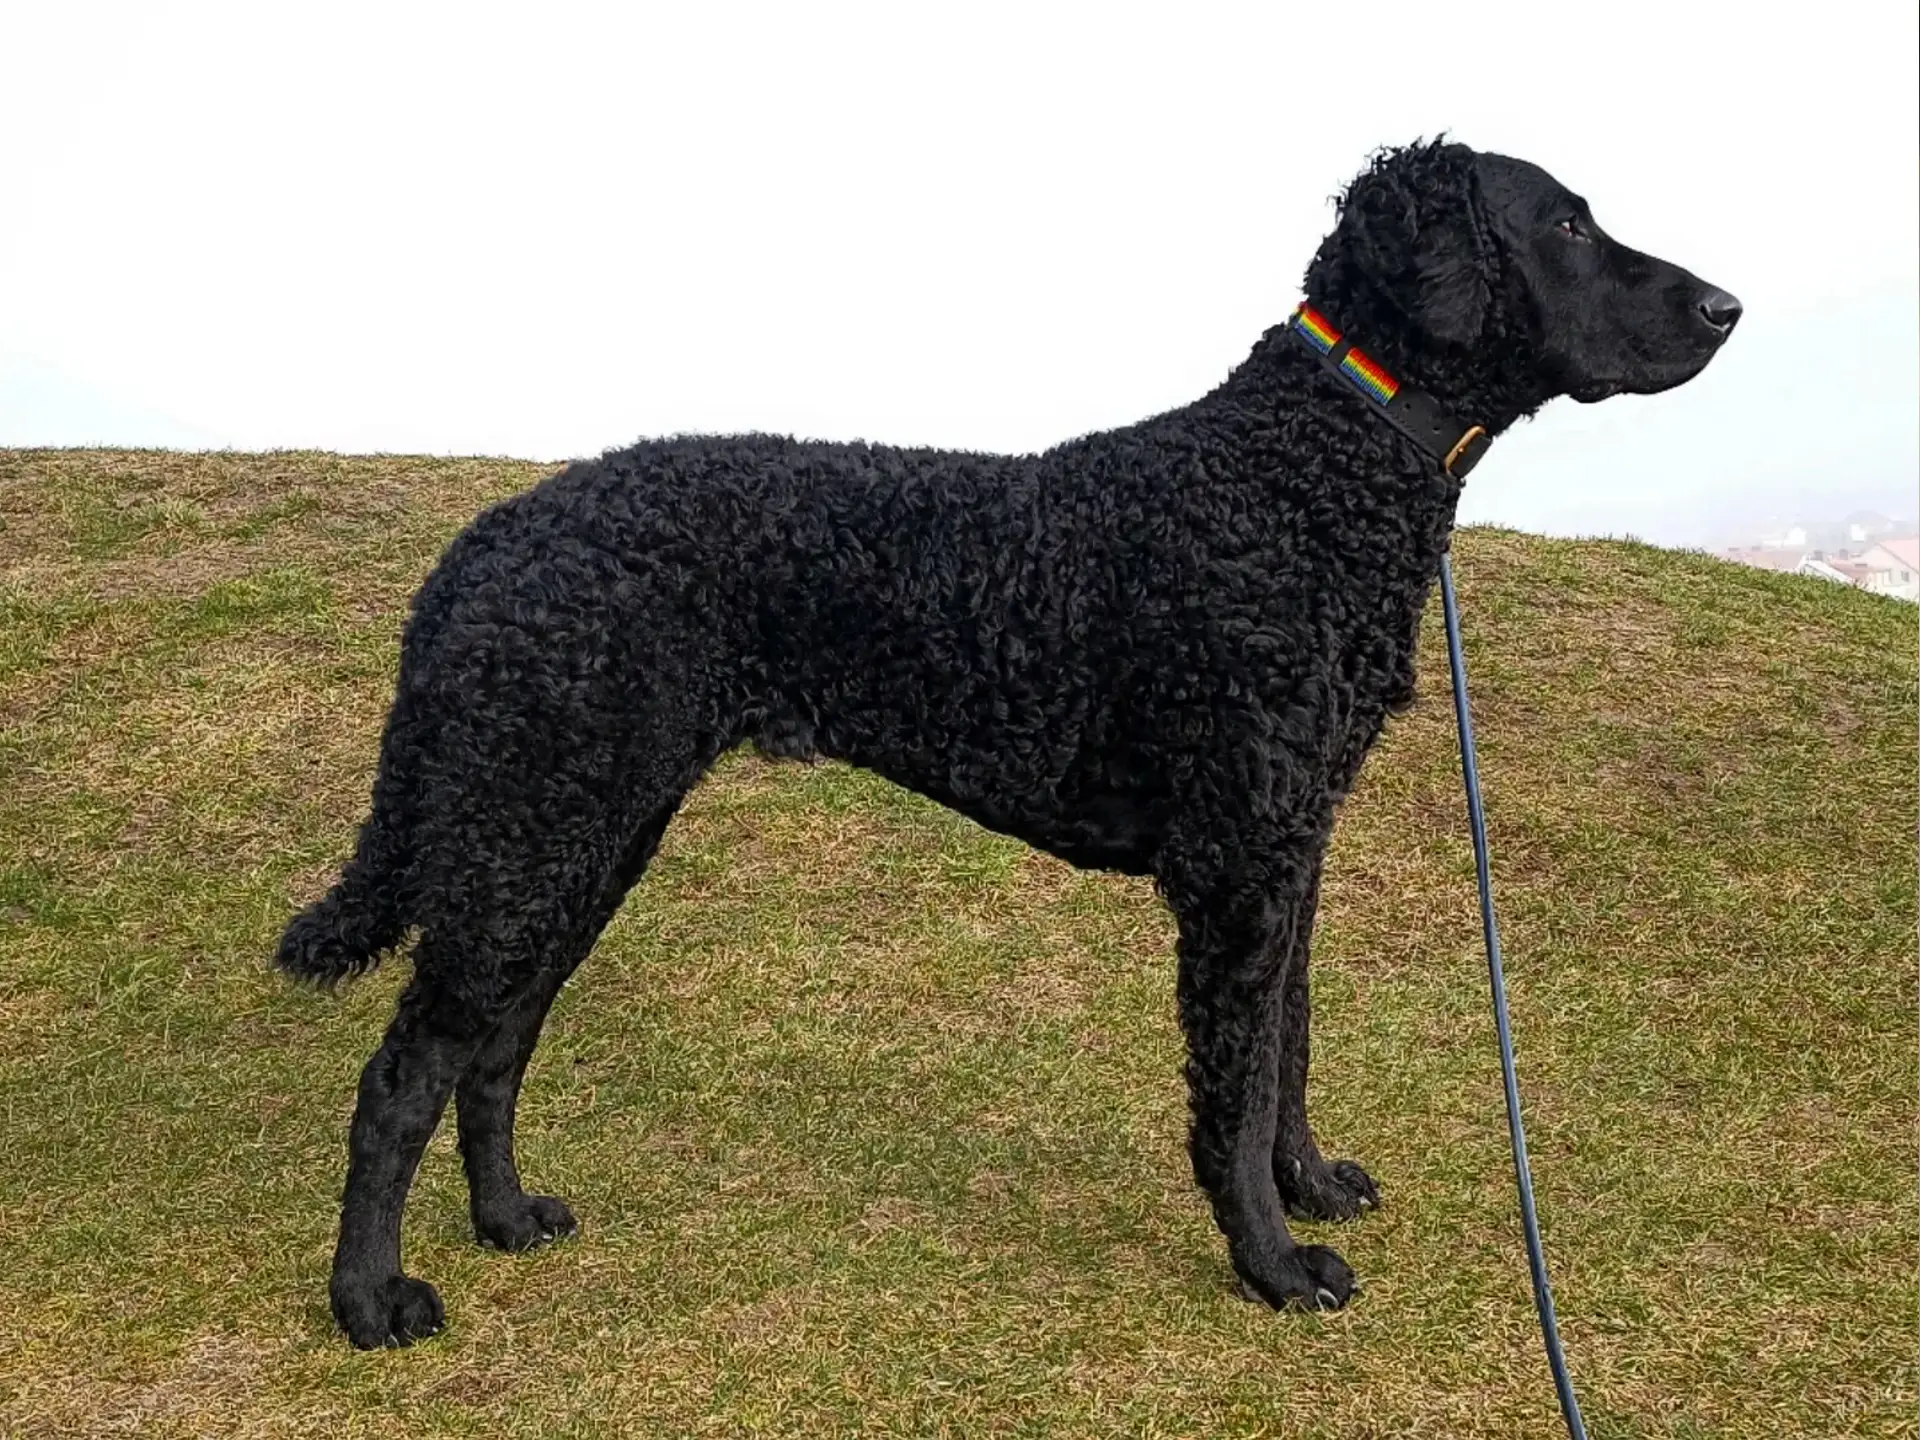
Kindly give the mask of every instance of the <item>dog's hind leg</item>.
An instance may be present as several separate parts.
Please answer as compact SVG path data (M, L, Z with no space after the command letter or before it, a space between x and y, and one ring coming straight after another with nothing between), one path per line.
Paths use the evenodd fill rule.
M519 1252L578 1230L572 1210L558 1197L529 1194L523 1189L514 1158L513 1128L520 1085L549 1009L568 975L589 948L576 945L567 960L528 989L481 1044L458 1082L456 1091L458 1138L469 1185L471 1218L475 1236L485 1246Z
M448 877L450 888L463 897L459 911L424 926L414 957L415 974L379 1049L364 1070L350 1136L350 1161L330 1292L335 1319L357 1347L407 1344L436 1332L444 1321L433 1287L400 1271L401 1220L408 1191L422 1152L457 1085L463 1091L460 1121L477 1225L483 1238L509 1243L524 1237L529 1221L556 1230L566 1207L525 1198L512 1164L512 1107L541 1024L562 982L587 952L656 847L673 807L665 805L608 860L582 851L495 862L479 873ZM527 904L527 876L543 875L538 909Z
M433 972L417 962L416 976L404 990L383 1041L363 1071L349 1138L350 1159L330 1288L331 1312L354 1345L363 1348L408 1344L439 1331L445 1318L433 1287L400 1272L400 1231L406 1196L423 1151L453 1089L498 1013L474 1006L466 998L454 1004L425 977Z
M515 1112L524 1075L549 1009L570 974L590 952L599 935L655 853L673 811L672 807L643 825L610 875L607 885L581 930L555 951L546 968L482 1042L456 1086L456 1106L459 1143L469 1184L471 1217L477 1240L491 1247L518 1252L575 1232L578 1223L568 1205L556 1197L529 1194L523 1190L514 1155Z
M1306 1096L1310 1054L1309 954L1321 876L1317 862L1310 887L1283 921L1288 950L1281 1002L1279 1091L1274 1149L1274 1176L1280 1195L1291 1215L1314 1220L1347 1220L1380 1203L1377 1187L1364 1169L1350 1160L1331 1162L1323 1159L1307 1117Z

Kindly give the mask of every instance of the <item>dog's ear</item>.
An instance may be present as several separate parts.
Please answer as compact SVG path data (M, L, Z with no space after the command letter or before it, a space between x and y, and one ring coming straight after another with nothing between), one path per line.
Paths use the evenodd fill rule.
M1442 343L1467 346L1480 337L1491 305L1490 260L1470 151L1463 146L1438 143L1383 153L1342 197L1339 244L1346 265L1416 328Z
M1460 211L1422 227L1416 239L1415 291L1411 310L1416 321L1426 333L1448 345L1467 346L1480 339L1492 300L1485 243L1477 210L1478 200L1468 177Z

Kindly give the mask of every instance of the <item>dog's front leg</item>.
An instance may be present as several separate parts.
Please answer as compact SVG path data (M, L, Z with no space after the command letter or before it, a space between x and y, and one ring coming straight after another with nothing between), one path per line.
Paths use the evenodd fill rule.
M1279 1042L1280 1060L1276 1133L1273 1162L1277 1186L1290 1216L1315 1220L1347 1220L1381 1204L1377 1185L1362 1167L1350 1160L1327 1161L1322 1155L1307 1117L1306 1092L1310 1058L1311 1010L1308 977L1311 940L1319 887L1320 859L1315 859L1311 883L1289 916L1282 916L1282 932L1275 941L1286 946Z
M1292 921L1310 876L1302 865L1298 884L1275 896L1272 873L1213 878L1175 863L1161 877L1179 923L1179 1010L1188 1045L1187 1074L1192 1115L1190 1150L1196 1181L1207 1195L1245 1293L1276 1307L1339 1308L1355 1290L1354 1273L1328 1246L1296 1245L1288 1229L1273 1167L1282 1061L1283 1013Z

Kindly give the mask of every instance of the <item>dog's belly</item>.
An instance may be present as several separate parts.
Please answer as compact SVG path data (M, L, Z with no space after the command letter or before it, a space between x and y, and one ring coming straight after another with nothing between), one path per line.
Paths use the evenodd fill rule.
M1108 870L1133 875L1150 875L1161 838L1163 819L1137 801L1115 794L1104 794L1045 816L1009 815L983 805L942 800L985 827L1022 840L1079 868Z
M1165 803L1151 796L1106 789L1066 796L1013 788L978 787L956 782L957 777L931 774L855 755L841 757L948 807L988 829L1023 841L1075 866L1136 875L1151 874L1167 820Z

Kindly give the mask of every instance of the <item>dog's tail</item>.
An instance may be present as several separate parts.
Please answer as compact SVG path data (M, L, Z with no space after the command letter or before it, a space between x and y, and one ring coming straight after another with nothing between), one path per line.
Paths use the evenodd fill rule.
M282 935L274 962L280 970L300 981L328 988L373 968L406 932L407 924L400 901L397 850L377 808L363 826L355 854L330 892L295 916Z

